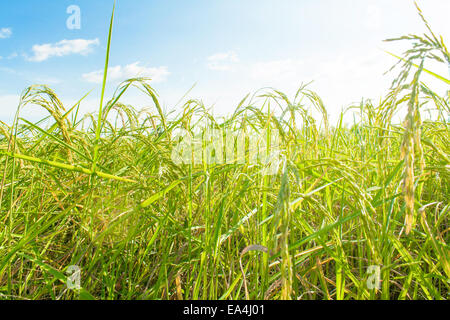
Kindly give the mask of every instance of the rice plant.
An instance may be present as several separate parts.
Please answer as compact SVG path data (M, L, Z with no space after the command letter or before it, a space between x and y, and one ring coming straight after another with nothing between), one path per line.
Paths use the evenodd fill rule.
M398 61L399 75L384 99L377 104L367 100L348 108L334 124L329 122L326 107L318 95L304 84L292 98L275 89L266 89L245 97L230 116L216 119L199 100L187 100L179 114L165 114L150 79L137 78L124 81L109 100L104 100L114 14L111 19L100 105L97 114L79 115L78 110L85 97L72 106L64 106L54 91L46 86L34 86L24 89L13 124L0 123L0 299L7 299L323 299L448 299L450 285L449 240L450 182L449 137L450 93L441 96L420 79L424 71L449 85L449 80L426 69L425 62L431 59L449 65L450 56L442 39L435 35L419 10L429 32L422 36L410 35L390 41L411 41L411 47ZM131 86L140 89L154 105L154 109L139 111L119 101ZM23 117L31 105L42 107L49 115L35 124ZM66 285L73 266L80 269L80 287L73 289ZM358 112L358 119L350 124L343 120L347 112ZM406 109L405 123L395 123L394 117ZM424 117L425 109L434 110L435 117ZM323 116L313 117L316 110Z

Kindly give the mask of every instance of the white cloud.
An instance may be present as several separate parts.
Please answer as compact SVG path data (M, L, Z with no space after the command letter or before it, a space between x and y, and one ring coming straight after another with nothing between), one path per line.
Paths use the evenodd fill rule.
M137 77L143 77L152 79L154 83L159 82L163 82L170 74L167 67L163 66L159 67L147 67L140 65L140 62L136 62L131 64L123 66L117 65L119 66L109 67L108 72L108 80L115 81L121 81L132 78ZM93 72L87 73L82 75L83 79L89 82L96 83L101 83L103 79L103 70L99 70Z
M15 58L19 56L18 55L16 52L13 52L13 53L6 57L0 56L0 60L5 59L6 59L10 60Z
M58 78L52 77L48 77L44 76L42 77L38 77L34 79L34 82L47 85L57 85L63 82L62 81L62 80Z
M234 65L238 62L239 62L239 59L236 53L232 51L224 53L217 53L207 58L208 62L207 65L210 70L221 71L229 71L233 69Z
M8 38L12 36L12 29L10 28L1 28L0 31L0 39L4 39Z
M359 50L355 48L354 51L341 53L335 56L321 57L309 57L305 59L290 59L257 63L251 66L251 75L255 84L262 86L271 86L287 93L293 95L302 82L306 83L313 81L309 88L316 91L324 101L330 115L335 118L342 108L358 101L362 98L380 98L386 91L391 82L391 76L382 75L395 61L390 60L388 55L381 51L371 51Z
M74 54L86 55L92 52L94 46L100 45L98 39L89 40L85 39L76 39L74 40L63 40L54 44L50 44L34 45L32 48L34 55L28 58L29 61L41 62L55 56L60 57L69 55Z
M7 67L0 67L0 71L16 75L17 75L21 74L14 69Z
M392 79L392 73L386 76L382 75L397 61L379 49L366 46L362 47L354 47L349 50L343 50L337 53L324 53L312 56L305 55L301 57L295 56L270 60L258 60L241 62L233 65L235 72L230 73L228 77L209 78L208 83L198 84L194 98L200 97L209 106L214 105L214 110L220 114L225 114L232 111L244 96L248 93L252 93L261 88L271 87L286 93L290 99L294 97L301 84L305 84L314 81L307 88L314 91L323 99L331 120L335 122L341 110L354 102L358 103L363 98L374 98L376 103L381 96L386 93ZM227 90L222 89L226 86ZM302 101L308 104L306 100Z

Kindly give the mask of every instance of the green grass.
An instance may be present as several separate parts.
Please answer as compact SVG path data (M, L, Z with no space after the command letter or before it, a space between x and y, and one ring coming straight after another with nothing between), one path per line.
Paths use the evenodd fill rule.
M114 96L104 105L104 99L113 21L112 17L109 36L101 103L98 114L79 117L77 104L66 109L52 90L45 86L34 86L24 90L14 124L0 123L0 299L448 299L450 283L449 245L450 175L449 148L449 94L441 97L420 80L422 72L430 73L424 66L429 59L450 63L445 43L430 30L422 37L411 35L400 39L413 42L412 48L399 58L400 70L392 89L378 105L366 100L346 111L358 110L360 117L353 124L344 124L344 112L336 124L329 123L326 108L318 95L303 85L292 100L277 90L266 90L245 98L230 117L215 119L200 101L186 101L180 114L169 116L163 112L148 79L131 79L120 85ZM199 164L181 164L173 161L172 152L178 141L175 131L181 128L193 132L203 126L213 129L254 131L262 134L269 144L275 130L279 132L282 164L276 175L264 175L264 164L237 161L224 164L210 164L205 153ZM131 86L143 91L155 105L154 112L141 112L118 102ZM72 264L81 267L81 290L69 290L66 286L67 270ZM21 118L31 104L47 109L49 116L36 124ZM381 285L379 290L367 288L368 268L373 265L381 266ZM397 125L392 119L406 109L406 122ZM435 116L424 118L426 108L434 110ZM251 142L247 141L245 157L248 161ZM320 120L311 116L316 110L322 114ZM434 74L437 79L448 82L447 78Z

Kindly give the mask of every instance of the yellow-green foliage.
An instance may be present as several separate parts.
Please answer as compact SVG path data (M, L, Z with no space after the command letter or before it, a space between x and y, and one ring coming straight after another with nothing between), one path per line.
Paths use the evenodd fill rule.
M109 102L102 104L97 115L78 116L78 108L83 99L67 110L51 89L42 86L30 87L23 93L16 119L12 125L0 124L0 298L61 299L83 298L124 299L447 299L449 295L449 187L449 96L441 97L420 80L426 59L450 62L444 43L430 31L429 35L403 37L415 44L402 58L400 75L385 99L377 104L367 101L350 108L359 112L359 120L349 124L344 122L344 112L336 124L329 123L326 108L317 94L302 86L293 100L276 90L260 92L243 100L231 116L216 120L199 101L186 101L180 115L168 117L160 107L157 96L147 79L132 79L123 83ZM238 129L265 133L269 142L272 132L279 132L281 161L277 175L263 175L262 163L189 164L175 163L170 155L178 140L172 136L180 127L192 133L202 124L218 130ZM118 101L130 86L141 88L155 105L154 112L140 112ZM46 122L33 123L21 118L30 104L42 106L50 113ZM71 265L80 266L82 290L71 291L65 286L66 272ZM367 287L369 266L381 267L381 287L377 289ZM397 125L392 119L401 109L406 110L406 122ZM436 110L434 118L420 117L424 108ZM311 110L320 111L322 118L313 118Z

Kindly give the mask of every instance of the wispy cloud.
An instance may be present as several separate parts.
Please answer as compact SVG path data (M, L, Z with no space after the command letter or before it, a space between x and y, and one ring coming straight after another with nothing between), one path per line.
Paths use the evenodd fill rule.
M13 52L13 53L6 57L0 56L0 60L5 59L12 60L10 59L14 59L19 56L18 55L16 52Z
M334 56L314 57L310 56L300 59L286 59L258 62L249 65L250 83L260 87L271 86L289 94L295 94L301 83L313 82L308 88L316 91L323 100L332 119L336 120L341 108L360 101L362 97L367 98L379 99L387 90L391 80L391 75L384 75L385 71L389 69L392 63L389 56L380 51L374 51L363 48L354 48L354 51L346 51Z
M8 59L13 59L18 57L18 56L17 52L14 52L10 54L7 58Z
M59 42L52 44L48 44L34 45L32 49L34 56L26 58L30 61L39 62L44 61L52 57L60 57L74 54L87 55L93 51L93 47L99 45L99 40L97 39L90 40L84 39L76 39L74 40L63 40Z
M8 38L12 36L12 29L10 28L1 28L0 31L0 39L4 39Z
M14 69L7 67L0 67L0 71L2 72L11 74L16 75L20 75L20 73Z
M154 67L146 67L141 65L139 61L125 66L119 66L121 65L110 67L108 70L108 79L112 81L120 81L128 79L135 77L142 77L149 78L153 80L153 82L161 82L165 81L170 74L166 66ZM82 75L83 79L89 82L94 83L101 83L103 79L103 70L99 70L93 72L87 73Z
M269 87L277 89L285 93L290 97L294 97L301 84L311 83L307 88L317 92L324 102L330 117L330 121L336 121L342 108L361 101L362 97L378 100L387 91L392 79L392 75L383 75L395 61L382 51L367 47L355 47L350 50L344 50L335 55L327 54L310 56L306 55L274 59L242 61L234 66L236 72L230 73L229 77L210 78L208 82L196 88L197 95L208 105L214 104L214 111L221 113L232 112L234 108L245 95L256 90ZM307 100L302 102L311 107ZM229 90L222 90L225 85Z
M57 85L62 83L62 80L58 78L52 77L41 76L34 79L35 80L34 82L47 85Z
M224 53L217 53L213 55L208 57L207 60L208 61L207 65L210 70L221 71L229 71L233 69L235 65L235 64L239 62L239 59L236 53L232 51Z

